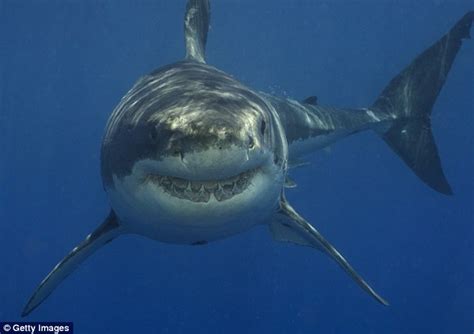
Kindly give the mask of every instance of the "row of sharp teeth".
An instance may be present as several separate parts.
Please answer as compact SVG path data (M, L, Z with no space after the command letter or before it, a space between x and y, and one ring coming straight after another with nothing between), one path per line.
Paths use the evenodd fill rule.
M217 201L223 201L243 192L249 185L252 177L255 171L249 171L231 178L220 181L197 181L187 180L170 176L150 175L147 176L146 181L150 181L161 186L164 191L172 196L196 202L208 202L212 194Z

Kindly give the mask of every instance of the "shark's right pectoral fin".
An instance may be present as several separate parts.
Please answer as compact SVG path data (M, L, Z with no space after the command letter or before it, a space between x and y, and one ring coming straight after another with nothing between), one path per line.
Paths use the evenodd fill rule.
M294 243L300 245L313 247L325 253L338 263L341 268L363 289L378 301L384 305L388 305L388 302L373 290L368 284L354 269L342 255L310 224L295 211L282 195L280 205L280 209L275 218L270 224L270 229L275 240Z
M29 300L22 313L23 317L27 315L44 301L60 283L82 263L86 259L98 249L102 246L116 237L123 231L118 222L115 214L112 210L109 215L101 225L83 241L76 247L63 259L53 269L39 285Z

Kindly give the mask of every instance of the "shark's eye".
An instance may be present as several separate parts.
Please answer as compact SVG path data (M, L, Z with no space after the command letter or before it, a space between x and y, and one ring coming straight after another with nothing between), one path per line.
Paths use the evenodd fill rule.
M266 127L266 123L263 119L261 122L260 129L260 130L262 137L265 133Z

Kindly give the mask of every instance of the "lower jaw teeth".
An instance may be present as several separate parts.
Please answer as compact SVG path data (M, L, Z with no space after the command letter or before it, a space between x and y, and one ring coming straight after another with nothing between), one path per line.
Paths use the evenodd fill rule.
M241 193L249 186L251 178L254 174L254 170L249 172L243 173L233 178L221 181L190 181L179 178L166 176L152 175L147 176L146 181L150 181L158 185L167 193L175 197L182 199L186 199L195 202L208 202L212 194L217 201L223 201L231 198L236 195Z

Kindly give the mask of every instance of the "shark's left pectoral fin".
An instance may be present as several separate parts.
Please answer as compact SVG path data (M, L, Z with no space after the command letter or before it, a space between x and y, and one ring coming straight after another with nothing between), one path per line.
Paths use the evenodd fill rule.
M368 284L354 269L342 255L324 238L318 230L317 230L295 211L282 195L280 204L280 208L275 218L270 224L270 229L275 240L286 242L291 242L300 245L313 247L327 254L340 265L344 271L352 277L355 282L378 301L384 305L388 305L388 302L373 290Z
M44 301L61 282L70 274L86 259L102 246L116 237L123 232L122 228L119 224L115 214L112 210L109 215L101 225L83 241L70 252L64 259L60 261L39 285L27 303L22 313L22 317L27 315Z

